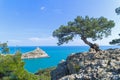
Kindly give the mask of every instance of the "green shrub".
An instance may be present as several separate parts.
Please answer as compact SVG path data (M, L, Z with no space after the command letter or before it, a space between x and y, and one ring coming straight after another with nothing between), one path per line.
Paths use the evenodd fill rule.
M80 69L80 66L76 64L75 63L74 68L76 71L77 73Z
M39 77L31 73L28 73L24 68L24 64L25 64L21 59L21 55L19 51L18 52L17 51L15 55L8 55L10 54L4 55L0 55L0 80L39 80Z
M50 72L55 69L53 66L52 68L48 68L46 69L40 70L36 73L34 74L37 75L38 75L40 79L41 80L51 80Z

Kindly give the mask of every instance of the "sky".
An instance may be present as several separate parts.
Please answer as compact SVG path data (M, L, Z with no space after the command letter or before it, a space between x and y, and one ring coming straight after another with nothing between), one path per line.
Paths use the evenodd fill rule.
M120 27L119 29L120 23L120 16L115 13L115 9L120 6L120 0L0 0L0 40L1 42L5 42L8 41L8 45L11 46L56 46L58 41L56 38L52 37L52 32L60 27L60 25L67 25L68 20L69 21L73 21L77 16L81 16L85 17L87 14L89 17L93 17L98 18L102 16L103 16L109 19L110 20L114 20L115 24L115 26L112 30L112 35L104 39L95 41L94 43L98 43L100 45L109 45L109 43L112 39L120 37L118 35L120 32ZM76 37L73 41L63 45L64 46L76 46L85 45L83 41L79 39L81 38L80 37ZM89 40L92 42L93 42L90 38Z

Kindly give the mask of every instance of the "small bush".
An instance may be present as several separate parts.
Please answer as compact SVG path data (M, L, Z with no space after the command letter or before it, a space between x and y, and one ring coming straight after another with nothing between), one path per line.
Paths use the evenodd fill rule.
M80 66L76 64L75 63L74 68L76 71L77 73L80 69Z
M50 72L56 68L54 67L50 68L46 68L48 69L39 70L36 74L35 72L35 75L38 75L40 79L41 80L51 80Z

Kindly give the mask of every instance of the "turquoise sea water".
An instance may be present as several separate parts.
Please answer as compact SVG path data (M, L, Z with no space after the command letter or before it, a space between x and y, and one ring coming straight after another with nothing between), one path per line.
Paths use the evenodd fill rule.
M25 62L25 66L24 66L27 71L34 73L41 69L43 69L51 67L57 66L57 65L62 59L66 59L68 55L70 55L72 53L81 52L88 51L89 47L87 46L40 46L40 48L44 50L50 57L48 58L44 58L32 59L28 59L22 60ZM34 50L36 47L34 46L29 47L25 46L27 47L10 47L10 53L13 54L14 54L17 49L18 49L23 53ZM101 46L100 48L104 50L104 49L113 48L120 48L119 46Z

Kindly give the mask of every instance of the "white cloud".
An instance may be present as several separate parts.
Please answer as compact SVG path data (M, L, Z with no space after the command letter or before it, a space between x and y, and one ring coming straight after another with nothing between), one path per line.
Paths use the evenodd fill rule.
M51 36L52 37L46 37L42 38L38 37L34 37L28 38L28 42L27 40L28 46L30 42L31 45L39 45L37 46L44 45L42 46L48 45L46 46L51 45L56 45L57 41L57 39L56 39Z
M54 40L56 38L50 37L42 38L36 37L32 37L27 39L34 42L44 42Z
M40 9L40 10L44 10L45 8L43 5Z
M12 39L7 41L10 43L19 43L23 41Z
M13 45L26 46L52 46L53 45L54 46L55 44L56 46L58 41L57 38L55 38L51 36L48 37L33 37L25 39L19 40L14 39L8 40L9 45ZM78 37L74 39L72 40L74 41L71 41L67 44L63 44L63 46L78 46L87 45ZM87 40L93 43L96 43L100 45L109 45L110 40L111 42L111 37L107 37L109 38L105 38L102 40L98 40L94 42L90 39Z
M33 37L28 39L31 41L36 42L37 42L41 40L39 37Z
M56 40L58 39L51 36L50 37L46 37L42 38L38 37L34 37L28 38L28 40L33 42L31 43L34 45L57 45L58 40ZM72 41L71 41L67 44L62 44L66 46L69 45L67 46L74 45L85 45L83 41L81 39L77 38L75 39Z

